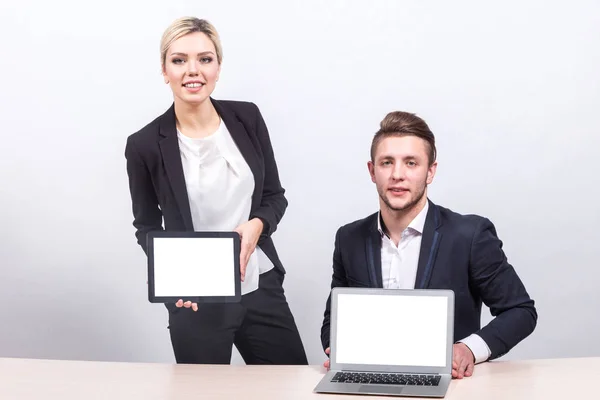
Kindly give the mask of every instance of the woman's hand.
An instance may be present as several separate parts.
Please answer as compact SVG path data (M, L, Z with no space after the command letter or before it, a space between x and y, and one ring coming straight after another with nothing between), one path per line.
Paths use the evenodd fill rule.
M193 311L198 311L198 307L197 303L193 303L190 301L183 302L183 301L184 300L180 299L174 304L179 308L183 307L188 308L192 308Z
M240 263L240 268L241 280L244 281L246 268L250 257L255 249L260 236L263 230L264 226L263 222L258 218L254 218L249 221L242 224L233 230L241 236Z

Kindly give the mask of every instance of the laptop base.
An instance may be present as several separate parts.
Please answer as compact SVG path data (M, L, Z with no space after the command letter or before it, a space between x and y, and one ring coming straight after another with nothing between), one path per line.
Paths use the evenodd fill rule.
M437 386L403 385L379 384L349 383L341 383L331 382L335 374L342 371L334 371L330 370L315 388L314 392L319 393L351 394L370 395L403 396L410 397L423 397L444 398L452 378L450 375L442 374L440 382Z

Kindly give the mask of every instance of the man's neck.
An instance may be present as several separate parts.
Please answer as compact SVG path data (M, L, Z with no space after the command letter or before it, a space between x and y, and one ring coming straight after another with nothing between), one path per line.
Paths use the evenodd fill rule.
M409 209L400 211L396 211L389 208L386 204L382 202L380 210L386 232L386 233L397 246L402 236L402 233L424 208L428 201L425 193L419 202Z
M179 101L175 100L175 111L178 129L187 136L196 137L201 137L210 135L215 129L215 124L218 119L218 115L209 98L199 104L192 105Z

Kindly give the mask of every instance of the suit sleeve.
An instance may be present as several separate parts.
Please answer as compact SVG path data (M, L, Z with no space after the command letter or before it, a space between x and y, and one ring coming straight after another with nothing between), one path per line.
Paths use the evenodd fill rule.
M285 212L288 202L285 196L285 191L280 182L277 166L268 130L264 120L257 106L253 104L256 114L255 118L256 122L256 133L260 144L264 159L265 167L265 172L263 190L260 206L250 215L250 218L260 218L264 225L262 236L269 236L276 231L277 227Z
M509 264L502 248L502 243L497 236L494 225L487 219L482 219L474 236L471 248L470 274L474 288L484 302L490 309L491 314L495 317L491 322L476 333L485 341L491 352L490 359L501 357L521 341L532 333L537 323L537 313L534 304L513 267Z
M348 287L348 283L346 277L345 269L342 262L340 238L341 234L341 228L336 232L333 259L333 272L331 285L331 289L338 287ZM321 331L321 340L324 351L330 345L330 320L331 298L331 292L327 299Z
M147 242L146 237L148 232L156 230L162 230L162 215L149 171L137 150L131 136L127 141L125 152L130 193L132 204L132 209L134 217L133 224L136 229L135 233L138 243L142 248L147 255Z

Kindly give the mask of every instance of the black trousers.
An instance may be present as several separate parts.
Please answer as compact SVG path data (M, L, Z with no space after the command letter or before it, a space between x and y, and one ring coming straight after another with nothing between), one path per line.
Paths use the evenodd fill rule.
M171 340L177 364L230 364L234 344L247 365L248 364L308 365L307 357L295 322L284 295L283 284L284 274L275 268L259 276L259 287L256 291L243 295L240 303L216 304L199 304L199 309L195 312L190 308L179 308L169 305L169 327Z

